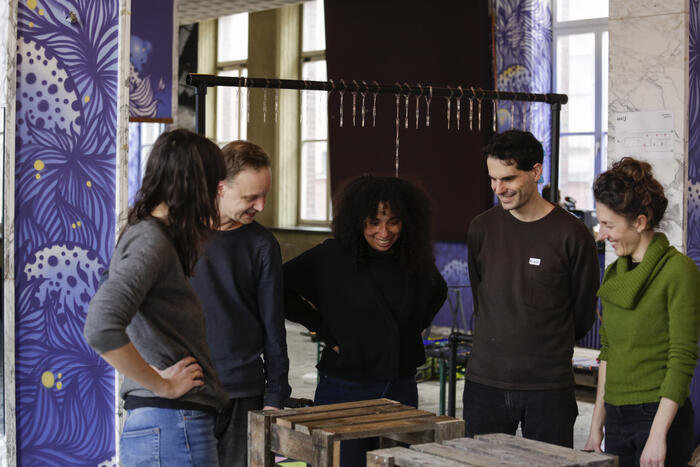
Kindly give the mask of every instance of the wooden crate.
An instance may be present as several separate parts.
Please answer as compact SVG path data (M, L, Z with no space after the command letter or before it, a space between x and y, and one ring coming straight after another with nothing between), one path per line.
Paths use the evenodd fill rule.
M379 437L385 441L382 446L398 441L411 444L415 443L438 442L464 436L464 421L419 410L388 399L371 400L274 411L253 411L249 413L248 450L248 465L270 467L274 465L274 455L277 454L310 463L314 466L339 466L340 441L360 438Z
M433 443L414 445L409 448L395 447L367 452L367 467L412 467L416 466L435 467L477 466L482 467L497 465L506 466L539 466L544 467L567 466L616 467L619 463L617 457L604 454L585 452L505 434L478 435L476 439L462 438L446 440L441 443Z

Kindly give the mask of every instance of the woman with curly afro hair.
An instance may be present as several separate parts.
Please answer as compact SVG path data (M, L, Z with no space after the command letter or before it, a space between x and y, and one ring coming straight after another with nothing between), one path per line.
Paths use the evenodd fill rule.
M316 332L326 345L318 366L320 379L315 396L315 404L339 403L385 397L417 408L418 398L415 376L416 368L425 361L421 332L430 324L446 298L447 287L434 264L430 234L431 208L427 196L412 183L398 178L366 175L352 180L336 198L332 225L334 237L295 258L284 265L286 317ZM341 465L363 465L366 451L373 446L368 440L344 442L341 448Z
M597 394L589 437L585 449L599 451L604 436L606 452L619 456L619 466L686 466L692 452L693 410L689 398L689 387L698 359L698 335L700 331L700 272L693 261L672 247L664 233L654 231L662 219L668 203L662 186L653 176L650 164L627 157L622 159L596 179L594 189L600 226L599 240L609 240L618 258L607 268L598 294L602 303L601 347Z

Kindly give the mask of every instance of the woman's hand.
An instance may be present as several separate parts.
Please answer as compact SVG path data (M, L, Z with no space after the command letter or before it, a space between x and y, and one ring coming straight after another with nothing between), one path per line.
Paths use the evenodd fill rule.
M164 381L162 388L156 393L158 396L170 399L175 399L180 397L195 387L199 387L204 385L203 376L203 370L193 357L189 356L182 359L173 365L162 370L156 368L150 365L160 376Z
M336 345L332 347L332 350L338 354L340 353L340 350L338 345Z
M644 447L640 460L640 467L663 467L665 460L667 447L666 444L666 436L655 436L651 433Z
M602 430L595 430L592 428L587 441L583 449L584 451L597 452L601 452L601 446L603 438L603 434Z

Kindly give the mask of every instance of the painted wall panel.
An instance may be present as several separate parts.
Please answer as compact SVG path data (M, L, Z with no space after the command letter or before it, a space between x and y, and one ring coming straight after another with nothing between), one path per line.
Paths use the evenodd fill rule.
M111 465L115 464L114 425L114 374L112 369L87 346L81 333L89 301L112 252L115 226L115 177L118 22L118 0L21 0L18 9L15 256L16 262L16 375L18 464L23 465Z

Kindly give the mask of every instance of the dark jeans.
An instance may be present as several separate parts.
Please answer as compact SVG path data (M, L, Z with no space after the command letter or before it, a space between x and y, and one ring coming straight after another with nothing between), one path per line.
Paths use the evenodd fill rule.
M219 464L223 466L247 467L247 442L248 420L248 412L252 410L261 410L263 407L263 395L246 398L231 399L231 417L226 429L220 437L217 445Z
M315 405L349 402L381 398L388 398L410 406L417 407L418 403L417 385L414 377L402 379L390 382L358 382L346 380L325 374L321 374L319 383L316 389L314 401ZM379 448L377 438L341 441L340 458L342 467L366 466L366 451Z
M553 390L535 390L527 391L505 390L466 381L464 393L464 416L466 427L466 436L471 437L478 434L497 433L515 434L520 423L523 436L527 438L573 448L573 427L578 411L573 387Z
M619 456L619 467L640 465L640 458L647 440L659 403L657 402L632 405L616 406L605 403L606 416L605 425L605 452ZM670 467L681 466L686 466L691 457L693 446L692 442L694 413L690 400L686 400L684 404L678 411L667 434L667 450L665 465Z

